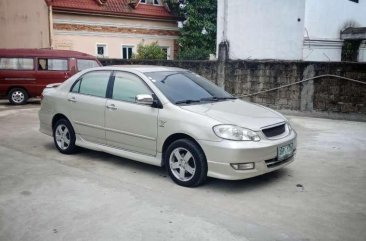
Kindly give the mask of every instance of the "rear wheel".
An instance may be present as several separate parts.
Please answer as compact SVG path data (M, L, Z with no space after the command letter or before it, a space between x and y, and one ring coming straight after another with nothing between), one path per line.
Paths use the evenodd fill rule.
M207 177L207 162L204 154L200 147L196 143L191 140L187 139L181 139L172 143L168 148L165 154L165 165L168 172L173 181L179 185L187 187L193 187L198 186L204 183Z
M20 88L13 88L15 89L11 89L8 95L8 98L10 103L16 105L21 105L26 104L26 103L28 99L28 94L24 89Z
M75 152L76 150L75 140L76 141L75 133L69 121L65 119L61 119L56 122L53 132L54 142L56 147L61 153L66 154L71 154Z

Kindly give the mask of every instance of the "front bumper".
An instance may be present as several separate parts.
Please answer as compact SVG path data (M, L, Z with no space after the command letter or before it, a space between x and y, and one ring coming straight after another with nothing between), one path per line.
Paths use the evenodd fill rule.
M228 180L240 180L260 175L277 170L287 165L293 161L296 150L297 142L297 135L295 131L292 131L289 135L283 138L276 140L263 139L259 142L243 141L235 141L223 140L219 142L208 141L200 140L199 142L206 156L208 165L208 176ZM294 144L294 155L283 161L277 163L277 147L292 143ZM253 161L255 165L254 169L248 170L236 170L229 164L238 163L248 163Z

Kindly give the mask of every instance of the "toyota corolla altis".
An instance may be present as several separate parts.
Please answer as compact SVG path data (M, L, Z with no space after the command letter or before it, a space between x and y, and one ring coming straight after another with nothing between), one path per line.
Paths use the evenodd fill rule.
M277 112L265 107L238 99L199 75L185 69L150 66L112 66L89 69L79 73L58 86L52 85L45 89L39 114L40 124L40 131L53 137L56 148L62 153L67 154L74 153L78 146L108 153L157 166L165 166L171 178L178 184L184 186L196 186L202 184L207 176L221 179L236 180L253 177L279 169L293 161L296 149L296 133L286 118Z

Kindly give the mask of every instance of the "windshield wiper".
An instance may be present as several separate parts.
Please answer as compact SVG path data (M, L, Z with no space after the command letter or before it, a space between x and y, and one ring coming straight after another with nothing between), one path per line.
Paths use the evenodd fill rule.
M220 97L212 96L214 97L204 98L199 99L202 101L218 101L223 100L234 99L238 99L235 97Z
M175 104L183 104L198 103L202 101L218 101L232 99L238 99L235 97L218 97L212 96L214 97L202 98L198 100L195 100L191 99L179 101L175 102Z
M175 102L175 104L185 104L196 103L201 102L201 100L197 100L187 99L189 100L184 100Z

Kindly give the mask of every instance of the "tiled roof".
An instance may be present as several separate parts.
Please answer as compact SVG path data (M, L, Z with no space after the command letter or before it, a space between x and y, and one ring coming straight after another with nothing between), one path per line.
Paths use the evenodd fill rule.
M48 4L52 4L54 10L60 10L87 13L102 14L115 15L131 17L151 18L160 19L167 19L174 20L177 18L171 14L164 6L158 5L140 4L135 8L129 5L130 0L108 0L102 5L98 4L99 0L46 0Z

